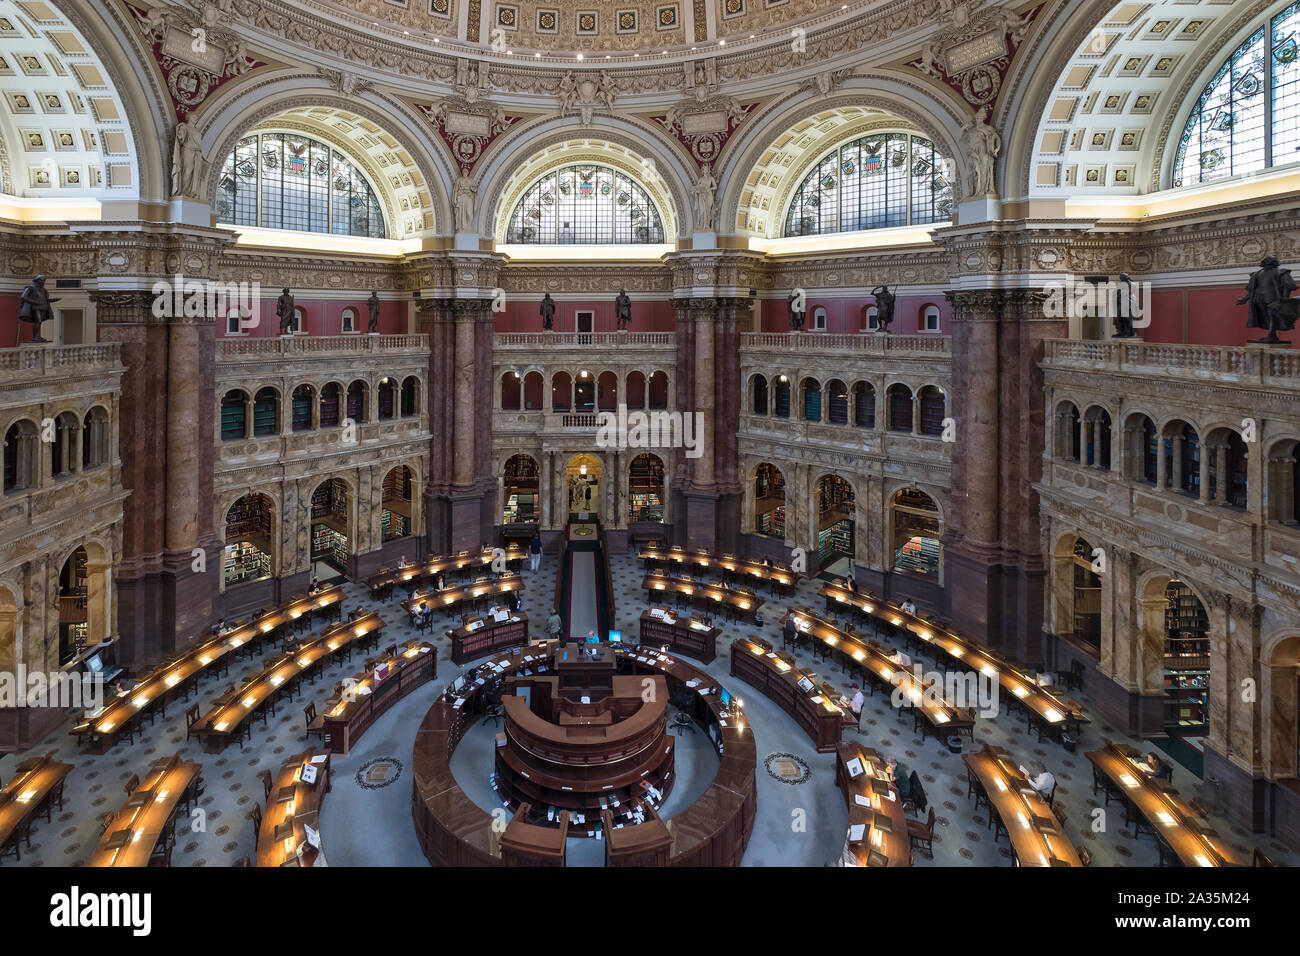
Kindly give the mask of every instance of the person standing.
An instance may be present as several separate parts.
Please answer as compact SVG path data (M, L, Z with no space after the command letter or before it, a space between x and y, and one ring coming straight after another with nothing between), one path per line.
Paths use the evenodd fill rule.
M552 609L551 613L547 620L547 631L549 639L559 639L562 628L562 621L557 609Z
M540 535L535 535L531 541L529 546L530 564L530 571L535 572L539 571L542 553L542 547Z

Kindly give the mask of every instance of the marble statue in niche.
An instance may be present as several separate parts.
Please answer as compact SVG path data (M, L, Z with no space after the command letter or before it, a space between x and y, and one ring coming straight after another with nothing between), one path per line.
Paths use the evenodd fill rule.
M202 135L195 118L191 116L177 126L174 140L172 178L172 196L202 199L203 183L206 173L206 161L203 154Z

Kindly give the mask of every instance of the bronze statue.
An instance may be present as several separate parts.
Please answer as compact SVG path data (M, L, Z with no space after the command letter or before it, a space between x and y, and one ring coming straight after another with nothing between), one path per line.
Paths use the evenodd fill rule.
M44 343L48 341L41 337L41 329L43 322L53 319L51 304L60 300L56 298L50 298L45 289L45 276L39 275L21 292L19 318L20 322L29 322L34 326L32 343Z
M540 306L539 314L542 316L544 330L552 331L554 318L556 310L556 305L549 292L545 294Z
M625 290L621 289L615 301L615 312L618 323L619 330L624 330L631 320L631 300L627 295Z
M788 313L789 323L791 331L802 330L804 324L806 312L798 306L803 305L803 296L792 290L788 297Z
M1236 304L1249 304L1249 318L1246 327L1266 329L1269 333L1263 338L1251 341L1255 344L1291 344L1278 337L1278 331L1289 331L1295 328L1295 321L1300 312L1300 300L1291 300L1291 294L1298 289L1289 269L1281 269L1279 261L1275 256L1269 255L1260 262L1261 269L1249 277L1246 293Z
M380 314L380 300L376 291L372 291L367 303L369 314L368 331L375 334L378 330Z
M280 335L287 335L292 334L292 328L295 317L295 299L288 288L284 288L281 295L277 301L276 314L280 323Z
M872 293L876 300L877 314L877 326L880 332L888 334L890 325L894 319L894 315L896 295L890 291L886 284L873 288Z
M1114 332L1113 338L1133 338L1137 336L1134 330L1134 309L1131 277L1125 272L1120 277L1116 294L1115 311L1113 318Z

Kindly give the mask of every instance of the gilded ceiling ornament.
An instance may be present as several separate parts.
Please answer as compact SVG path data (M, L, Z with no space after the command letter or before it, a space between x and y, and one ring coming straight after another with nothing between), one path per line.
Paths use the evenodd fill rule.
M1021 15L1000 6L983 6L989 0L939 0L938 14L945 27L923 45L920 57L909 64L916 69L943 82L960 93L967 102L975 107L992 104L1000 92L1015 53L1044 4L1040 4Z

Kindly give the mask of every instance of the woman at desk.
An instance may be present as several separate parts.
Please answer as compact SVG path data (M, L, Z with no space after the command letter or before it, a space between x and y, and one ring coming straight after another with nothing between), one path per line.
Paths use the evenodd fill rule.
M434 577L433 582L433 586L435 590L440 591L444 590L444 576L442 571L438 571Z
M850 592L856 592L856 583L852 575L850 574L845 576L842 582L842 586Z
M319 591L321 587L318 577L313 575L308 591L309 594L313 594Z
M899 763L895 758L891 757L887 759L886 768L891 783L895 786L900 798L906 799L910 792L910 773L907 767Z

